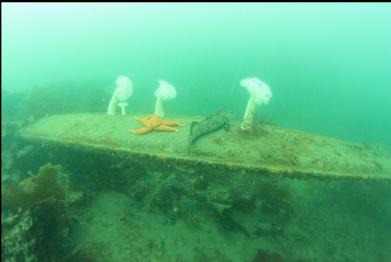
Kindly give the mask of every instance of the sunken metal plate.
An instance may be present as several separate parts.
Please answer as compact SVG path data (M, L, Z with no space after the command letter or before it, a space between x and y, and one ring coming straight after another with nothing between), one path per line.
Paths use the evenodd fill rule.
M185 116L173 115L166 118L186 122L185 127L178 127L179 132L164 132L154 131L144 135L137 135L127 131L143 127L136 118L146 114L136 114L109 116L103 113L83 113L79 114L56 115L43 118L24 128L20 132L21 137L26 140L46 142L52 145L64 145L87 148L91 150L106 150L112 153L127 154L136 158L147 158L193 168L201 167L224 169L231 171L246 171L263 175L279 175L297 178L338 179L343 178L354 179L391 181L391 155L382 145L366 145L353 143L320 135L264 124L257 124L252 131L241 131L239 121L234 121L229 131L221 130L202 137L193 145L191 155L187 156L187 147L191 121L203 119L199 116Z

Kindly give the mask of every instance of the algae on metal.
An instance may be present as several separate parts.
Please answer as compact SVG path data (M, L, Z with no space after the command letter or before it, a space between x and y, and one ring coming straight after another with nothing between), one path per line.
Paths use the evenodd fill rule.
M239 122L234 122L230 131L218 131L200 139L194 147L192 156L185 155L190 124L194 120L198 120L202 117L176 116L167 116L167 118L179 120L186 123L186 127L180 127L178 132L154 132L144 135L130 134L128 130L135 129L140 126L136 118L142 114L133 114L125 116L108 116L104 114L70 114L46 117L21 130L21 137L26 140L75 147L86 147L92 150L104 150L113 154L126 154L137 159L147 158L147 160L162 161L184 167L201 168L215 168L230 171L243 171L265 175L279 175L296 178L313 178L329 180L340 179L375 180L391 181L391 157L388 151L380 145L362 145L320 135L260 123L256 125L254 129L246 132L240 131Z

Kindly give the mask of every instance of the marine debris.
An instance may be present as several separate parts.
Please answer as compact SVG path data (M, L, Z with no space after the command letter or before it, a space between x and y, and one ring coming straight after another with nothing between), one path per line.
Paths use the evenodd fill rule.
M126 134L128 129L137 130L139 125L137 121L126 122L120 117L110 117L100 114L71 114L46 117L19 131L20 137L23 141L39 144L43 143L51 148L69 148L70 154L81 149L87 152L95 152L108 153L119 156L126 154L133 158L151 162L155 161L162 161L167 165L180 166L184 168L215 169L236 172L243 172L260 176L285 177L303 179L367 181L391 181L391 158L388 153L345 141L319 135L284 128L276 126L262 125L262 134L246 137L238 135L253 132L236 132L240 127L240 122L232 121L227 125L224 116L218 121L217 127L227 127L232 126L232 132L213 132L196 141L200 145L197 149L197 154L191 157L187 156L189 144L194 144L194 138L208 131L215 123L204 125L199 124L194 126L190 137L190 125L184 128L188 132L181 132L169 134L156 133L146 137L133 137ZM176 116L176 120L187 124L201 118L193 117ZM166 145L169 138L171 146L177 150L170 152L164 151L160 148Z

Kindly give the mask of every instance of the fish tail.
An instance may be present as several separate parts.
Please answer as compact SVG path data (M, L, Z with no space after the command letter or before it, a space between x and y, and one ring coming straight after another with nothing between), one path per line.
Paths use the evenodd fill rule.
M188 156L190 156L192 143L193 143L193 131L192 133L194 126L196 126L199 122L197 121L193 121L190 126L190 130L188 142L187 153Z
M187 148L187 155L190 156L192 143L192 138L191 133L189 136Z

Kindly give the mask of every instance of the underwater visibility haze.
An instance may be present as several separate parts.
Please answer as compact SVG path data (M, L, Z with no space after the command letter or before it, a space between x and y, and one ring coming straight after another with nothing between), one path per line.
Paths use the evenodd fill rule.
M153 92L159 79L171 81L178 89L178 100L171 105L174 112L189 114L207 114L216 109L232 110L239 115L243 114L247 95L238 84L242 78L256 76L270 85L276 96L264 110L270 119L285 126L317 132L359 142L379 142L391 147L391 139L387 132L391 127L391 83L389 71L391 58L391 33L389 29L391 6L387 4L336 4L240 3L212 4L203 3L181 4L125 4L3 4L2 13L2 76L2 90L14 91L66 81L92 81L92 85L80 84L80 89L100 85L112 91L117 75L125 75L134 81L135 92L130 109L135 112L148 111L153 103ZM102 104L101 111L106 109Z
M389 261L391 225L391 72L391 4L386 3L7 3L2 3L2 200L2 261L323 261Z

